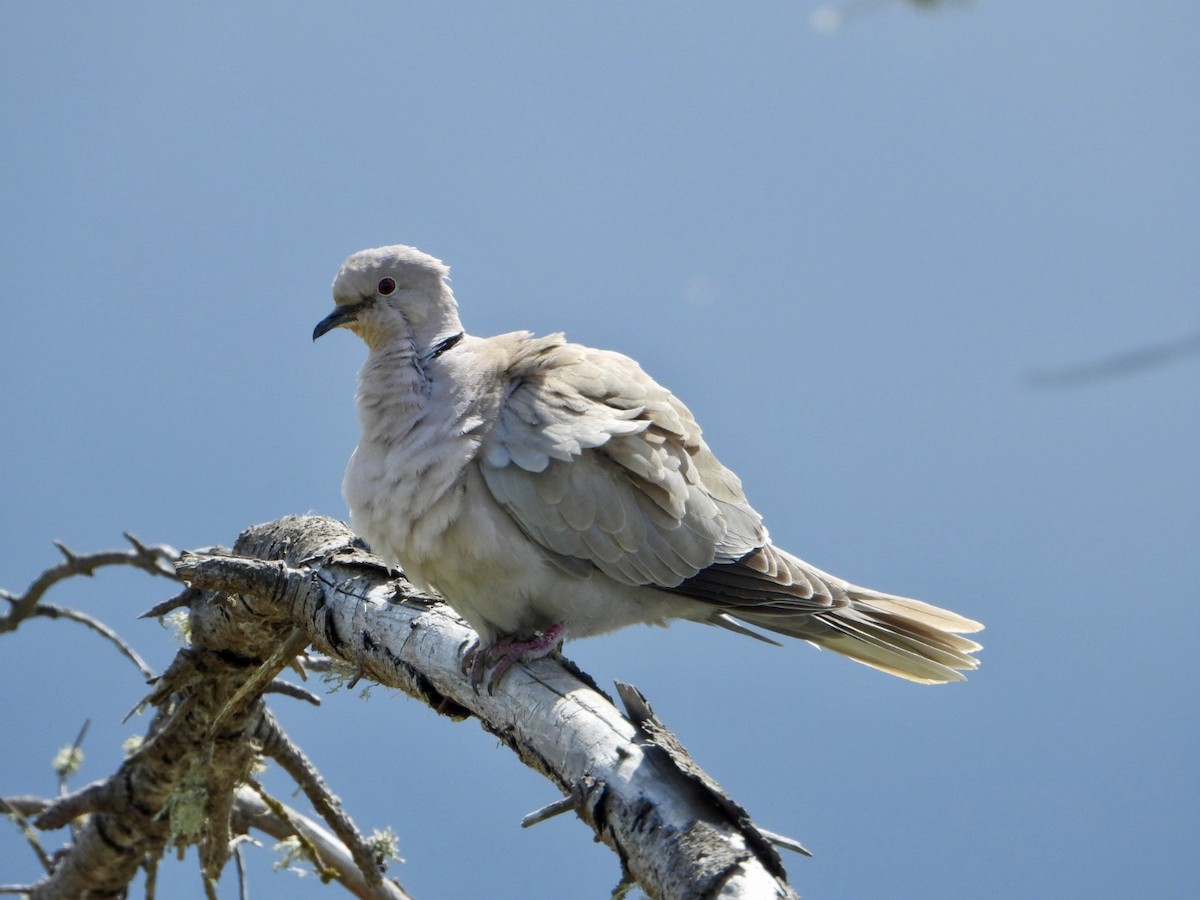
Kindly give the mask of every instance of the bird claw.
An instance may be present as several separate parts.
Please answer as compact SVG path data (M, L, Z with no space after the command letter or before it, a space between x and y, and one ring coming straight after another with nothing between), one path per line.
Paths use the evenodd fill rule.
M477 638L464 652L461 665L463 674L468 676L474 689L477 693L483 685L485 675L490 668L491 674L486 683L487 694L491 695L505 673L517 662L526 662L538 659L561 650L564 634L564 624L557 623L544 631L535 633L534 637L527 639L515 639L510 636L500 638L484 648Z
M477 693L482 682L483 675L487 667L488 648L482 647L480 640L476 637L464 651L460 665L461 673L468 677Z

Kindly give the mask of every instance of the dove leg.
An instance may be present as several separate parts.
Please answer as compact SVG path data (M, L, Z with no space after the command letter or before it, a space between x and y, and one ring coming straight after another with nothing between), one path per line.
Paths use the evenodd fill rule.
M488 668L493 669L487 683L487 690L490 695L503 676L513 664L519 661L530 661L541 658L561 649L564 633L563 623L558 623L528 639L515 639L511 637L501 637L487 647L481 647L477 640L464 653L462 664L464 674L469 674L472 685L478 690Z

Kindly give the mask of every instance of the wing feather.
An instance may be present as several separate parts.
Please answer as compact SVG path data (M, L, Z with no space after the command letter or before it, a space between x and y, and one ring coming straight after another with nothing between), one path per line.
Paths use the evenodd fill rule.
M761 521L746 502L732 473L718 479L716 499L705 482L706 469L726 473L702 442L699 429L685 407L625 356L566 343L559 335L522 341L513 351L496 424L486 439L479 458L486 486L528 535L553 552L583 559L625 584L673 586L711 565L726 548L729 518L737 521L739 542Z

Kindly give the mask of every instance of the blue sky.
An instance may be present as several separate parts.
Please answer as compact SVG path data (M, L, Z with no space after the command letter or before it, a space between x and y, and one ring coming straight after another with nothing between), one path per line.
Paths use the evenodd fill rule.
M0 259L6 325L0 333L1 586L19 590L57 557L52 538L83 552L119 545L121 531L184 548L231 543L246 525L305 511L344 517L340 474L355 442L354 377L365 350L345 332L310 344L340 260L366 246L410 242L450 263L465 326L478 335L528 328L626 352L689 403L722 461L738 472L778 543L823 568L865 585L921 597L985 621L983 667L965 686L916 687L800 644L779 650L696 625L631 630L569 646L569 654L601 682L634 682L692 753L767 828L800 838L817 857L787 860L794 885L807 897L1183 896L1194 890L1200 552L1199 357L1077 387L1032 387L1028 376L1191 335L1199 328L1200 6L1190 3L991 2L930 13L890 6L825 35L809 26L816 3L87 5L8 3L0 14L0 175L6 224ZM416 896L601 897L619 880L615 859L567 816L525 832L516 823L555 794L473 723L452 725L401 696L376 689L368 702L341 691L316 712L279 701L274 708L364 828L393 825L408 862L394 873ZM145 725L119 722L143 691L137 673L96 637L69 623L37 621L1 638L0 794L54 791L50 757L92 717L80 785L114 768L122 739ZM105 619L161 669L175 652L166 631L133 617L172 592L168 583L111 571L50 596ZM265 850L249 852L255 897L329 896L315 881L272 874ZM35 878L35 862L11 829L0 833L1 882ZM201 896L193 858L159 876L171 896Z

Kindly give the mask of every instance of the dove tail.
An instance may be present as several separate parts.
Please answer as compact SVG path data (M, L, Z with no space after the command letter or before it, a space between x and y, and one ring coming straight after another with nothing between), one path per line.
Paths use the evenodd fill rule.
M977 668L979 661L970 654L981 649L981 644L960 635L982 630L981 624L944 609L919 601L850 586L846 592L850 603L807 615L781 616L777 613L757 615L744 607L731 613L741 620L774 632L800 638L886 672L912 681L929 684L966 680L963 672Z

